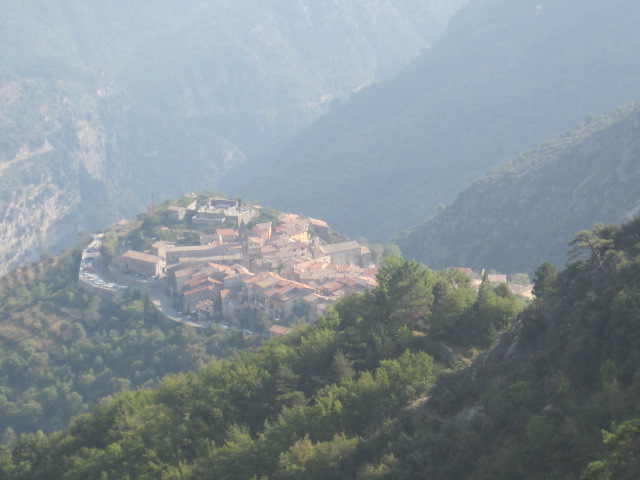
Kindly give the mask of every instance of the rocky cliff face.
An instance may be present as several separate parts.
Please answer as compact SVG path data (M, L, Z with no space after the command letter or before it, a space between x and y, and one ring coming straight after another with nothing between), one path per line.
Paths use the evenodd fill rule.
M79 196L77 191L70 187L62 189L56 185L55 180L51 175L43 176L40 184L27 186L14 194L7 202L2 205L0 228L0 274L3 274L17 264L34 259L38 252L58 247L61 244L66 244L71 231L80 231L80 224L77 215L77 208L79 201Z
M41 81L32 80L11 81L4 84L4 90L11 89L13 93L10 98L4 97L0 103L2 119L12 136L4 136L12 141L3 143L5 161L0 163L0 260L0 275L21 262L32 260L41 252L47 250L56 250L76 237L80 230L96 223L88 223L81 212L82 196L79 188L82 174L101 183L108 182L108 165L106 159L106 139L103 126L99 120L84 118L76 118L69 99L60 91ZM18 124L21 112L33 125L32 129L23 128ZM33 102L34 89L40 91L41 95L37 102ZM16 152L11 158L7 159L7 152ZM31 104L32 112L24 108Z
M566 261L567 244L579 230L591 228L594 223L618 223L627 221L640 213L640 104L633 104L599 118L590 118L582 125L541 145L536 149L500 168L491 175L475 183L461 193L454 203L433 218L414 228L397 241L404 253L436 269L452 266L479 268L493 268L505 272L532 272L541 262L550 261L561 267Z
M234 145L217 135L182 149L188 160L183 163L176 160L176 148L171 134L163 134L159 127L131 112L125 94L104 95L92 110L80 116L72 100L64 96L64 92L44 82L40 83L45 93L28 116L36 128L29 130L13 124L18 134L11 138L12 144L5 142L4 161L0 163L0 274L23 262L33 260L43 251L55 251L72 243L80 231L102 230L118 217L130 217L152 200L146 193L153 192L160 198L191 189L209 188L223 172L234 167L243 160L243 153ZM31 89L22 87L18 81L3 90L12 90L11 99L5 97L3 121L8 124L16 113L11 106L30 102ZM22 80L25 87L34 80ZM7 152L16 152L8 159Z

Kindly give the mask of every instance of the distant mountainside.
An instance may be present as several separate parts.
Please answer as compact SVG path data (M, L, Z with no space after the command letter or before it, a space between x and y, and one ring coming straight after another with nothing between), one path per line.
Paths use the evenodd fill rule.
M190 1L163 0L151 3L114 0L87 3L76 0L8 0L3 2L0 22L0 273L45 249L72 244L79 229L95 230L122 216L131 216L153 200L192 191L220 188L219 181L223 172L242 167L247 158L324 113L330 103L369 83L393 74L438 38L450 16L467 0L406 0L395 2L281 0Z
M600 114L640 97L640 2L628 0L574 2L567 0L553 1L473 0L453 17L442 39L396 77L364 89L282 145L256 167L258 174L254 182L245 182L242 191L280 209L292 209L327 220L338 230L380 241L395 235L433 214L438 203L450 203L462 189L494 167L583 120L590 113Z
M640 213L640 103L635 103L598 118L592 118L574 129L542 144L534 150L499 168L490 175L476 182L461 193L456 201L439 214L400 237L397 242L405 254L438 269L450 266L465 266L477 268L492 268L506 272L532 272L541 262L550 261L561 267L566 261L567 242L572 239L575 232L589 227L595 223L621 223Z

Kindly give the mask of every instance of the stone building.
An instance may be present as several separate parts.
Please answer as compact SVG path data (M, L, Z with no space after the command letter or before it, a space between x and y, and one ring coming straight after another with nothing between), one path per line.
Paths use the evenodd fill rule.
M146 276L154 276L163 275L166 271L166 262L158 256L135 251L133 250L129 250L117 259L116 262L122 272L133 273Z
M363 247L357 241L351 241L340 243L321 246L316 248L316 257L330 257L330 263L338 264L347 263L358 265L365 267L371 265L371 253L367 247Z
M167 209L167 216L169 221L177 223L185 219L186 213L186 208L175 206L169 206Z
M255 237L265 240L270 240L272 236L272 224L269 222L265 222L257 224L252 227L252 232Z

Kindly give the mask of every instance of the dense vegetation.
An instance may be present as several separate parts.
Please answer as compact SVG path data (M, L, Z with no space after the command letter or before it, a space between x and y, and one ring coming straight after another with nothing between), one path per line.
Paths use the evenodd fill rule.
M215 330L200 332L186 326L160 323L144 291L139 289L130 289L112 303L78 290L77 283L80 251L76 249L58 257L49 257L11 272L0 280L0 425L1 443L10 442L17 435L41 430L48 432L65 427L73 416L91 410L99 399L130 388L155 385L157 379L168 373L192 371L218 356L226 356L251 345L251 341L238 332Z
M391 461L384 463L394 478L416 478L415 472L421 472L421 478L528 479L577 479L588 469L587 478L636 478L640 456L637 450L640 376L640 218L622 226L600 226L580 232L572 243L572 257L576 261L559 273L548 263L536 270L536 299L509 333L471 369L440 378L427 408L398 422L387 433L388 446L383 452ZM602 430L612 431L603 435L607 450L602 451Z
M585 119L589 113L600 114L640 98L640 63L638 57L640 50L640 6L636 0L585 0L577 9L574 1L533 2L505 0L472 0L454 16L442 39L396 77L361 90L261 161L265 167L246 190L274 207L284 210L293 209L323 219L348 235L362 235L379 243L434 214L439 203L449 204L463 188L496 166ZM283 183L287 188L273 189Z
M550 261L559 267L567 263L566 245L575 232L597 223L623 222L637 214L640 204L637 187L640 182L640 144L638 137L640 126L640 104L632 103L600 117L593 116L578 126L541 144L535 149L503 165L462 192L454 203L432 218L395 240L406 255L437 269L453 265L475 268L494 268L500 271L532 271L543 261Z
M473 356L511 325L522 303L504 287L492 288L485 278L477 296L467 277L457 272L434 272L399 257L389 257L379 276L379 288L346 298L337 304L334 311L315 325L301 325L285 339L272 339L254 354L242 353L234 359L212 362L198 372L165 377L156 390L145 389L123 394L98 406L93 414L78 417L67 431L47 437L40 434L23 436L17 441L11 455L4 449L2 467L8 478L144 478L250 478L254 475L267 475L276 478L341 478L344 470L350 471L358 465L350 456L356 454L365 438L372 438L413 401L423 401L440 371L463 367L465 356Z
M550 264L543 264L535 271L536 298L513 323L516 302L502 287L490 288L485 280L475 296L459 273L432 271L393 256L381 270L378 289L346 298L319 324L301 326L286 338L268 341L257 352L207 364L199 372L165 377L157 388L124 393L98 406L94 414L77 417L68 430L47 436L40 434L23 436L10 448L1 450L0 472L9 479L154 478L250 478L473 479L631 478L637 470L638 403L640 383L640 328L638 322L640 290L640 218L623 226L600 226L580 232L572 243L572 264L560 273ZM463 356L491 343L491 347L466 368ZM473 326L484 326L471 335L466 333Z

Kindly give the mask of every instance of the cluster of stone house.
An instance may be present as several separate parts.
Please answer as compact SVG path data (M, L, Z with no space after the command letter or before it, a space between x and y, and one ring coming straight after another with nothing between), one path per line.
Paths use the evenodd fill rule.
M242 204L237 200L219 197L213 197L206 203L199 208L191 220L194 225L199 225L222 226L225 220L234 221L237 225L249 223L252 218L256 216L258 212L250 207Z
M140 252L133 250L129 250L116 259L116 263L122 272L131 273L148 277L160 276L166 274L166 260L156 255L148 253Z
M200 245L179 246L169 242L156 242L148 252L128 251L115 261L122 271L147 276L166 276L174 302L182 311L210 317L217 316L232 320L248 309L276 318L285 319L306 315L311 321L324 313L329 305L342 295L362 291L375 285L377 271L371 263L371 251L354 241L326 245L323 239L328 239L329 229L325 222L290 214L282 214L274 225L270 222L254 224L249 230L241 218L239 229L218 228L215 234L200 235Z

